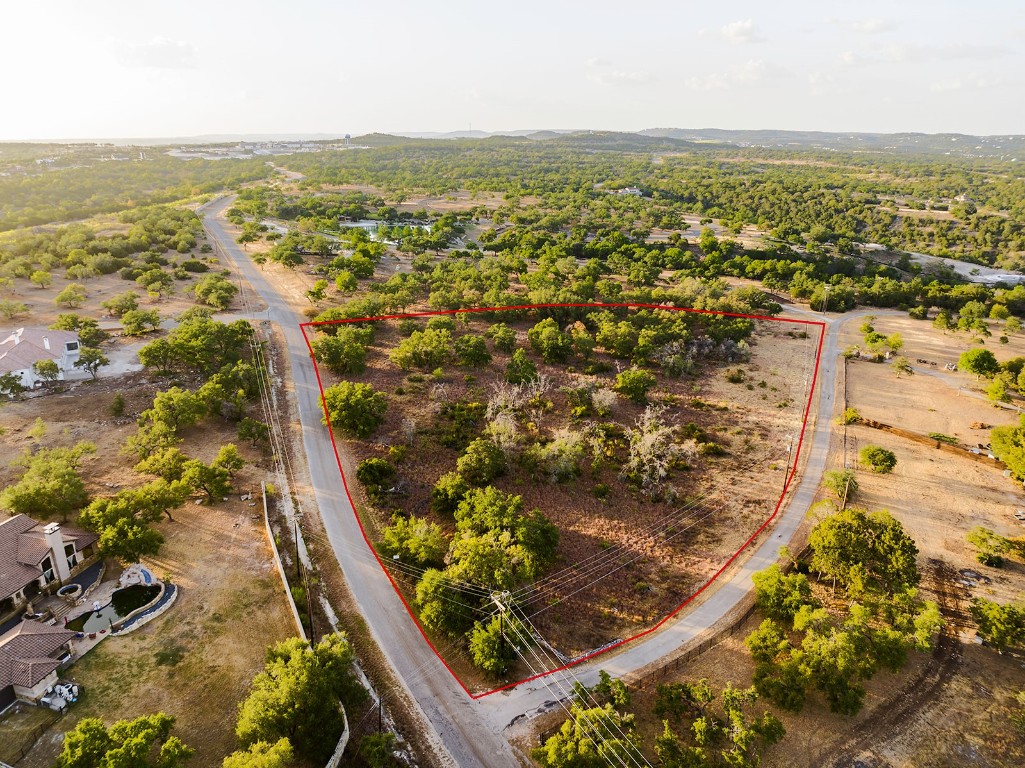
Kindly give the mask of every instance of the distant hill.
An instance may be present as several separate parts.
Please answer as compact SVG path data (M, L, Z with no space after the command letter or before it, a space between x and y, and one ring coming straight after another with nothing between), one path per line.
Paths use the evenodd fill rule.
M645 151L699 149L731 146L740 147L760 147L787 150L807 150L955 156L962 157L982 157L1025 161L1025 135L977 136L964 134L886 133L799 131L765 129L755 130L652 128L633 133L597 130L542 130L423 132L407 132L390 135L371 133L372 139L359 138L361 143L376 145L399 143L410 140L473 140L524 139L585 148Z
M979 136L962 134L888 133L840 133L809 131L654 128L640 131L642 135L677 139L694 142L712 142L785 149L814 149L922 154L935 154L984 157L1015 158L1025 161L1025 135Z

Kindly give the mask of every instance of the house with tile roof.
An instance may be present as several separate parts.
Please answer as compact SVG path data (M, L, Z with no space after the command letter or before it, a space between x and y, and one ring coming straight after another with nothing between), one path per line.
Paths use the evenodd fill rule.
M0 636L0 712L19 699L37 704L49 687L57 683L59 667L71 658L70 642L76 634L72 631L30 620L26 620Z
M32 389L43 382L36 374L33 367L35 363L44 360L51 360L57 364L59 381L87 378L88 374L83 368L75 368L74 363L80 358L80 343L76 332L47 329L19 328L0 341L0 375L11 374L19 376L24 387Z
M98 538L96 534L71 526L62 526L57 523L41 524L24 514L18 514L0 522L0 617L15 611L50 585L58 587L67 581L91 557Z

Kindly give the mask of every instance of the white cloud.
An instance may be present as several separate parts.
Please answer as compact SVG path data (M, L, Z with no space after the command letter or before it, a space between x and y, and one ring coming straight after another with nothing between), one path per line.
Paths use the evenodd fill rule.
M884 45L877 43L854 51L848 50L839 54L838 59L846 65L857 66L869 64L906 64L953 61L985 61L1004 56L1009 53L1008 49L1000 45L986 44L952 43L936 45L924 45L912 43L889 43Z
M609 60L598 58L592 58L587 61L587 65L592 71L587 77L594 82L606 86L622 86L635 85L650 82L655 79L652 74L644 70L629 71L615 67Z
M730 42L743 44L760 42L764 39L759 35L753 20L748 19L729 23L720 29L720 34Z
M1000 87L1004 83L998 78L990 78L975 74L956 77L948 80L935 82L930 85L930 91L938 93L971 90L980 90Z
M867 35L873 35L892 30L897 26L895 22L891 20L878 18L858 19L842 19L834 17L827 18L828 23L856 33Z
M148 42L140 43L123 43L117 46L116 52L119 63L130 67L164 69L189 69L195 66L195 49L190 43L158 37Z
M741 86L754 85L767 82L773 78L784 74L783 70L766 64L762 59L752 59L728 71L688 78L685 82L686 87L695 90L711 91L718 90L728 90Z

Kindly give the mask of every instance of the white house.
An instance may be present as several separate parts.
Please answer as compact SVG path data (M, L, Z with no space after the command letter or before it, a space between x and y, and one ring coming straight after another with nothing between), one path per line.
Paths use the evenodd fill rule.
M20 377L22 385L28 388L34 388L43 382L34 372L33 365L40 360L52 360L58 365L58 380L70 380L88 377L88 372L73 365L80 357L80 345L77 333L70 331L43 329L21 328L16 330L0 342L0 375L12 373Z

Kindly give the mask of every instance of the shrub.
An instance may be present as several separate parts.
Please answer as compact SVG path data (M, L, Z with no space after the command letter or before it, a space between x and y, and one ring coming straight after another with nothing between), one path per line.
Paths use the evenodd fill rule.
M656 384L656 378L650 373L635 367L622 372L617 376L614 389L636 403L643 404L647 402L647 393Z
M438 512L450 514L454 513L459 504L471 487L458 472L450 472L441 476L432 490L430 502L432 509Z
M861 420L861 414L854 408L846 408L841 417L841 422L846 425L857 423Z
M396 473L395 468L386 460L379 458L369 458L360 462L357 468L356 476L358 481L363 484L369 496L375 499L379 498L384 490L393 483Z
M344 381L327 389L324 394L324 400L330 419L331 425L352 436L359 437L367 437L383 422L387 408L387 402L384 395L367 384Z
M469 444L461 457L457 461L457 472L471 485L484 486L496 477L504 473L506 468L505 457L501 450L489 440L478 438Z
M897 462L897 458L893 452L878 445L868 445L861 449L859 456L860 461L875 472L883 474L892 472Z
M510 361L507 366L505 379L508 383L517 385L524 384L537 378L538 374L537 367L526 355L524 349L517 349L514 352Z
M391 525L384 529L382 536L381 550L389 556L398 556L402 561L411 563L422 568L442 566L448 546L448 542L439 525L420 517L406 518L395 516Z

